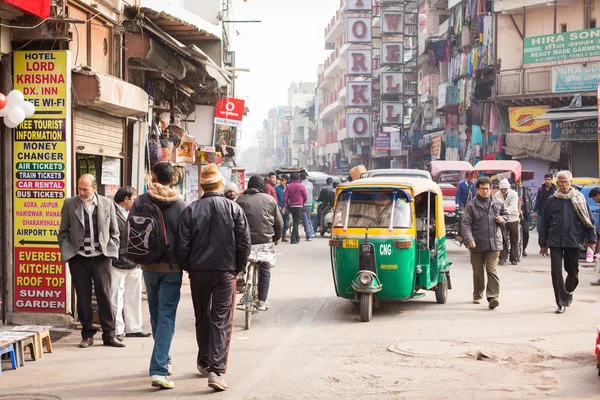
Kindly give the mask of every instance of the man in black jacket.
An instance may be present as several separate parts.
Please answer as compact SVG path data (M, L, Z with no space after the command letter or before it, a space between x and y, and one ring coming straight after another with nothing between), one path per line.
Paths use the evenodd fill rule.
M274 244L281 239L283 221L277 205L272 196L264 193L265 187L262 176L258 175L253 175L248 182L248 189L237 200L238 205L242 208L247 218L249 224L251 235L251 243L253 247L263 245L261 251L267 251L273 255L273 262L275 258ZM271 306L267 300L270 283L271 274L270 270L275 264L264 262L260 264L260 269L258 287L258 297L259 303L257 308L261 311L265 311Z
M181 265L189 271L191 291L196 321L196 336L199 349L197 359L197 368L203 377L208 377L208 386L217 391L229 389L223 377L226 371L232 328L236 289L236 276L245 270L251 247L249 226L245 214L238 205L220 195L222 177L215 164L210 164L202 170L199 183L204 192L203 196L185 209L179 225L179 240L177 248L177 256Z
M314 230L316 232L320 229L322 229L323 223L323 219L329 210L333 207L335 200L335 191L333 185L333 180L330 176L326 180L326 186L323 187L320 192L317 200L320 204L317 211L318 230L316 226Z
M539 188L535 199L535 203L533 209L533 216L536 220L536 227L539 234L540 231L540 223L544 212L546 201L556 192L557 188L552 182L553 174L547 173L544 177L544 184Z
M548 248L550 248L551 266L551 273L557 307L556 313L561 315L572 302L573 298L573 292L578 284L578 256L579 248L582 243L594 250L596 245L596 236L595 227L589 207L583 194L571 186L572 174L568 171L560 171L557 175L558 190L546 201L539 231L539 240L540 252L545 258ZM563 259L567 277L565 283L562 270Z

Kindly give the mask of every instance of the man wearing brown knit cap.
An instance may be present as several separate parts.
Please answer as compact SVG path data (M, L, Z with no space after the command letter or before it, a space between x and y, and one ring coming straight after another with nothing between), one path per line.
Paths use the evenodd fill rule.
M202 197L187 207L183 213L179 226L179 239L176 253L180 264L185 269L189 271L191 291L196 320L196 335L198 346L197 368L203 377L208 377L208 386L217 391L228 390L223 376L226 372L235 303L236 275L245 270L251 248L250 231L245 214L237 204L223 197L220 193L222 177L215 164L210 164L201 171L199 183L204 193Z

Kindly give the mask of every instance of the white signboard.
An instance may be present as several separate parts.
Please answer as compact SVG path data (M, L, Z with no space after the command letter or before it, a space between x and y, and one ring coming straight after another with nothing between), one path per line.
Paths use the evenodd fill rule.
M347 0L346 9L346 11L350 11L371 12L372 10L372 1L370 0Z
M382 65L402 65L403 61L404 55L403 43L395 42L381 42L381 52L380 56Z
M372 49L349 49L347 52L347 75L372 75Z
M438 86L438 100L437 109L440 109L446 106L446 94L449 83L443 83Z
M352 139L359 138L367 138L371 137L371 113L346 113L347 129L347 137Z
M395 35L404 33L404 13L399 11L382 11L382 33L385 35Z
M361 81L349 81L347 84L346 102L346 106L351 107L364 108L372 106L372 83L369 81L365 82Z
M382 101L380 109L380 123L383 125L403 125L403 102L392 102Z
M372 40L372 24L371 17L347 17L347 43L362 44L371 44Z
M401 72L385 72L381 74L381 92L383 95L396 94L402 94L403 90L404 74Z
M394 151L395 150L402 150L401 135L400 131L394 131L390 133L390 150Z

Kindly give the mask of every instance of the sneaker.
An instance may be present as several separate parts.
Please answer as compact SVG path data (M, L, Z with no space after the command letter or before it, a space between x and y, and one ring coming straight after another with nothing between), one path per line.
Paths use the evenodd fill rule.
M218 374L214 372L210 372L208 376L208 386L215 390L216 391L224 391L228 389L228 385L225 382L223 376Z
M489 309L493 310L499 306L499 301L496 299L491 299L489 302Z
M167 376L172 376L173 374L172 369L172 365L170 362L166 364L167 372Z
M312 240L312 238L307 238L306 241L311 242Z
M261 311L267 311L270 307L270 303L267 301L259 301L258 306L258 310Z
M561 314L565 312L566 311L566 307L562 306L558 306L556 310L555 311L556 314Z
M174 383L168 376L152 375L152 381L151 386L156 387L163 389L173 389L175 385Z
M209 376L208 368L206 367L202 367L201 365L197 365L197 368L200 374L203 378L205 378Z
M482 298L474 298L473 301L474 304L481 304Z

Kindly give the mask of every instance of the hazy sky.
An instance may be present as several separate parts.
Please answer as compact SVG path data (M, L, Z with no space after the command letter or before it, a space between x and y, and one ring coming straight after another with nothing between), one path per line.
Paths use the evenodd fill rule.
M340 0L246 0L233 0L234 10L233 20L261 20L261 23L239 23L235 24L231 48L236 52L236 66L240 68L249 68L250 72L237 72L236 97L244 99L250 112L243 122L243 130L240 147L245 148L255 143L254 133L261 129L263 120L268 117L268 110L273 107L287 105L287 89L292 81L317 82L317 65L323 62L330 52L324 51L324 30L340 4ZM236 30L240 35L235 35Z

